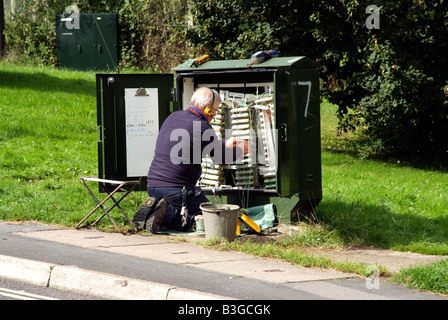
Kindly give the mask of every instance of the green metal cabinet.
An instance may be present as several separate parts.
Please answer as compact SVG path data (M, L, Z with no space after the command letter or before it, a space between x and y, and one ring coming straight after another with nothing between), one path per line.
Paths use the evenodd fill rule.
M116 14L80 14L75 18L80 20L76 27L69 24L71 19L61 15L56 15L56 32L57 54L57 66L78 70L108 70L112 71L116 69L118 61L118 27Z
M124 118L128 117L127 102L139 105L143 98L129 96L125 97L127 93L137 94L137 88L143 88L148 92L157 87L159 101L157 122L161 125L170 112L187 108L192 94L197 87L206 86L220 91L225 90L237 91L243 94L267 90L273 93L275 113L275 127L277 134L276 151L278 155L274 189L259 188L245 189L231 184L225 188L203 188L210 201L237 204L241 207L251 207L271 203L276 204L281 222L289 222L297 220L297 211L314 209L322 199L321 170L320 115L319 81L318 64L307 57L277 57L258 64L251 65L251 59L238 60L210 61L196 67L189 61L174 68L174 75L164 75L142 74L131 75L101 74L97 75L98 123L101 133L99 145L99 170L101 178L127 180L141 179L142 190L146 189L146 175L151 159L146 159L147 163L142 167L141 175L130 175L124 168L129 165L129 152L126 141L126 124Z

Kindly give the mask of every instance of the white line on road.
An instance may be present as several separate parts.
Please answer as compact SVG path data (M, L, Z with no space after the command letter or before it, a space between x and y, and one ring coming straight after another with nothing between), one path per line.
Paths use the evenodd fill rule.
M7 297L8 297L21 300L59 300L54 298L38 295L37 295L23 291L20 291L12 290L4 288L0 288L0 295Z

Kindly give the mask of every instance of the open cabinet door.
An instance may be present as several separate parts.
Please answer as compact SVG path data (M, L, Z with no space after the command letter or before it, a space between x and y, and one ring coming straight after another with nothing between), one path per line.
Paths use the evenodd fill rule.
M170 74L96 74L97 94L97 122L100 129L100 138L98 144L98 178L123 181L140 180L140 190L146 190L146 176L153 157L155 145L159 129L172 110L173 84L174 77ZM99 190L103 192L107 190Z

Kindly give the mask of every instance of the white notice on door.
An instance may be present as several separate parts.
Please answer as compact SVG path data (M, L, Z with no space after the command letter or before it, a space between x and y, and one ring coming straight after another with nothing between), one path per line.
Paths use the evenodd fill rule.
M146 176L151 162L153 158L156 141L159 130L158 101L158 88L126 88L125 93L126 132L127 171L127 177L137 177Z

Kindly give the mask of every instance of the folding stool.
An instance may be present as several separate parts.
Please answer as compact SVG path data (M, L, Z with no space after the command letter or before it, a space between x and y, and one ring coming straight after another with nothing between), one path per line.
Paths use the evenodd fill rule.
M94 225L98 222L106 215L120 233L123 233L108 213L115 207L119 208L121 212L129 222L132 226L136 233L138 229L120 206L119 203L124 199L139 185L140 181L118 181L114 180L102 179L95 177L82 177L81 181L84 186L88 191L98 205L87 215L77 224L76 229L79 229L84 221L86 221L94 212L100 208L102 209L103 213L95 222L90 225ZM107 184L118 185L112 192L105 191L108 194L106 198L100 202L94 194L87 185L85 181L90 181L97 182L104 185ZM114 199L113 195L123 189L126 186L132 186L126 190L125 194L117 201ZM111 198L114 203L110 208L106 210L103 205ZM102 189L107 190L105 187Z

